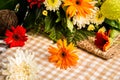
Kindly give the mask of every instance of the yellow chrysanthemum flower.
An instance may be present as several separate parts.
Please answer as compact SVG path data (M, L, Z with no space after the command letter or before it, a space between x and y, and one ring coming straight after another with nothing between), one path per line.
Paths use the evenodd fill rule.
M103 22L105 18L99 10L98 9L93 19L93 22L98 25L101 24L103 23L101 22Z
M45 6L47 10L54 11L59 10L59 8L62 2L60 1L62 0L45 0L44 3Z

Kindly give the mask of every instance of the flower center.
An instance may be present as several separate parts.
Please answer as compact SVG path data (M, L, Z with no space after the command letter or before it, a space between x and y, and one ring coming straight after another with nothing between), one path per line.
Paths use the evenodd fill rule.
M29 76L30 74L30 66L24 62L21 64L21 70L24 74Z
M55 1L56 0L52 0L50 1L54 3Z
M61 56L64 57L66 56L66 53L62 52Z
M79 5L82 3L78 0L76 0L76 4Z
M13 37L14 38L12 39L19 40L19 36L16 34L14 34Z

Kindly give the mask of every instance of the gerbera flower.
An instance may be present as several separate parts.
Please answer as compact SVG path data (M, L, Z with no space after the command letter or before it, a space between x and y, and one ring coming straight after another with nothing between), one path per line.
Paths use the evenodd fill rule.
M44 3L47 10L53 11L56 12L54 11L59 10L59 8L62 2L60 1L62 0L45 0L45 2Z
M76 16L81 17L79 16L85 17L86 15L91 13L91 10L93 7L89 2L88 0L64 0L64 2L63 7L67 7L66 14L70 17L72 17L76 15Z
M68 46L67 43L67 42L64 38L63 42L61 39L57 41L57 47L52 47L51 45L48 49L49 53L50 51L51 56L49 57L49 61L52 62L54 62L56 66L61 68L62 69L67 69L68 67L73 66L77 63L78 57L75 53L76 51L74 46L71 42Z
M7 57L8 61L8 63L4 63L4 62L2 63L5 68L6 69L2 70L2 74L5 75L6 75L6 80L38 80L38 73L40 69L39 67L38 69L38 66L35 60L35 54L30 52L27 50L25 50L25 51L21 49L17 49L17 50L13 57L11 56Z
M30 3L30 7L31 9L33 5L37 5L39 9L41 5L41 3L42 3L46 0L26 0Z
M5 34L7 37L7 38L3 40L7 43L6 44L10 45L10 47L23 46L24 46L24 42L27 40L27 36L25 35L26 31L25 27L24 29L23 26L17 26L16 28L12 26L11 29L12 30L7 30Z
M73 24L76 25L77 25L78 29L85 28L87 24L88 26L90 23L94 23L93 20L94 17L97 10L97 7L93 6L98 2L95 1L90 2L88 3L90 4L94 7L93 8L89 10L92 12L88 14L87 13L85 17L83 16L78 17L77 15L73 16Z
M105 51L111 46L111 38L109 38L109 36L104 32L100 32L102 31L98 32L97 31L95 41L95 45L102 50Z

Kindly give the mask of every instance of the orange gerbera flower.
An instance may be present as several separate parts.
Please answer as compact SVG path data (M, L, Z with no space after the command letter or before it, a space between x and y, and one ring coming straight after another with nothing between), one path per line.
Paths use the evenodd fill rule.
M66 13L69 17L73 17L75 15L79 17L81 16L85 17L86 15L91 13L91 9L94 7L89 3L89 0L65 0L63 6L63 7L67 7Z
M63 42L61 39L57 41L57 48L55 47L50 46L48 49L48 50L51 54L50 58L49 56L49 61L52 62L54 62L56 66L61 68L62 69L66 69L71 66L73 66L77 63L78 57L75 53L76 51L74 45L75 44L69 43L71 44L67 45L67 42L64 38Z
M111 39L107 36L109 35L105 35L107 34L103 32L97 32L96 37L95 44L96 46L104 51L105 51L109 48L111 44Z

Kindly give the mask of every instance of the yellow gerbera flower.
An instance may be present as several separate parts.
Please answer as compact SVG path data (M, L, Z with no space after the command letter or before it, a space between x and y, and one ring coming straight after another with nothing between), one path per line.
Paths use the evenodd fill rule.
M91 9L93 8L92 4L90 4L88 0L64 0L64 2L63 7L67 7L66 13L69 17L73 17L75 15L79 17L81 16L85 17L86 15L91 13Z
M64 38L63 42L61 39L57 41L57 48L55 47L50 46L48 49L48 50L51 54L50 58L49 56L49 61L52 62L54 62L56 66L61 68L62 69L67 69L68 67L76 65L78 58L78 57L75 53L76 51L74 45L75 44L69 43L71 44L67 45L67 42Z

